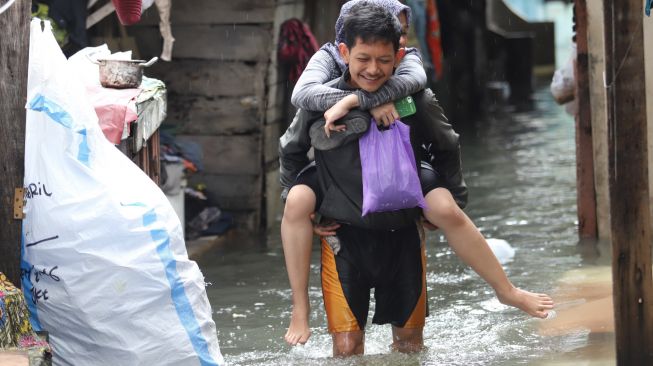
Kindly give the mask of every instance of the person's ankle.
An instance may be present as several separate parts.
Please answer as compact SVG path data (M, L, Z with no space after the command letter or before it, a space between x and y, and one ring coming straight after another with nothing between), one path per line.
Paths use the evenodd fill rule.
M502 303L506 300L511 299L514 295L517 288L511 284L509 286L505 286L500 288L495 288L495 293L500 302L502 302Z
M301 315L306 317L310 310L310 306L307 304L297 304L293 303L292 312L293 316L297 315Z

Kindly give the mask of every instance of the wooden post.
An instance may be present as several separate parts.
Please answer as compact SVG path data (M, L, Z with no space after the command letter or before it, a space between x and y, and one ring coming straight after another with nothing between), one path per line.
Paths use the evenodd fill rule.
M645 91L645 70L643 26L643 8L641 0L604 0L606 83L608 114L609 175L611 211L613 286L617 364L626 366L653 365L653 282L651 269L651 226L649 206L649 190L647 148L647 125Z
M23 188L24 166L25 119L25 108L27 89L27 78L29 42L29 29L31 1L27 0L18 0L0 15L0 271L4 272L13 283L20 287L21 221L14 218L14 206L15 188Z
M575 0L576 35L577 57L575 68L576 91L575 93L578 106L578 111L575 117L577 182L577 212L579 225L578 229L580 238L597 238L597 230L596 193L594 178L594 157L592 135L589 78L587 19L587 7L586 0Z

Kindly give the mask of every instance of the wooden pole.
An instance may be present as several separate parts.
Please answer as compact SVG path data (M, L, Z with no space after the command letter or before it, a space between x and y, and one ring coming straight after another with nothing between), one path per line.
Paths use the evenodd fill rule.
M26 102L29 40L29 28L31 4L31 0L18 0L0 15L0 271L4 272L13 283L20 287L20 267L21 233L22 225L20 220L14 218L14 206L15 188L22 188L24 173L25 107Z
M651 226L649 206L649 189L647 147L647 127L645 89L645 70L643 24L643 8L641 0L604 0L606 83L608 114L609 177L611 210L613 291L617 363L624 366L653 365L653 282L651 269Z
M584 238L597 238L596 194L594 176L594 159L592 133L589 81L588 46L587 21L587 5L586 0L575 0L576 35L577 57L575 68L576 91L575 93L578 106L578 111L575 117L577 182L577 211L579 226L579 237Z

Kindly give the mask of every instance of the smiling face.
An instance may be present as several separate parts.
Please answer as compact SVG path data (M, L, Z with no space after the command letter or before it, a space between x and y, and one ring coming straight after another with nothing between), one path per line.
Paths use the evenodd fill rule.
M352 86L369 92L373 92L377 90L392 76L394 68L401 60L405 52L402 48L395 52L392 42L380 40L364 43L360 37L357 37L354 46L350 49L343 42L339 46L341 55L349 67L350 78L349 82Z

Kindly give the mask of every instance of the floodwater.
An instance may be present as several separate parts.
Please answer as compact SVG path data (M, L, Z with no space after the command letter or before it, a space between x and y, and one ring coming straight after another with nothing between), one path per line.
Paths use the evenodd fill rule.
M418 354L406 355L389 352L390 327L368 324L365 355L343 360L331 358L331 339L326 330L326 320L321 300L318 245L314 245L310 291L312 310L311 325L313 334L306 346L288 347L283 340L291 310L289 291L278 230L257 241L232 240L225 247L203 255L198 262L209 284L207 288L213 308L223 354L230 365L585 365L614 365L613 333L604 327L587 325L581 318L570 322L565 312L571 310L584 315L604 319L610 316L611 309L602 307L586 313L581 307L588 304L610 286L584 285L600 277L609 280L608 260L600 256L601 246L594 243L579 243L577 234L574 127L573 119L552 101L547 88L542 88L535 94L535 110L529 112L497 113L462 135L464 171L471 195L466 211L486 237L506 240L516 251L513 260L503 265L514 285L528 290L553 294L559 305L556 318L545 320L530 318L519 311L500 304L489 287L454 255L440 232L430 232L427 242L427 279L430 314L425 327L425 350ZM587 288L594 290L590 296L582 292Z

